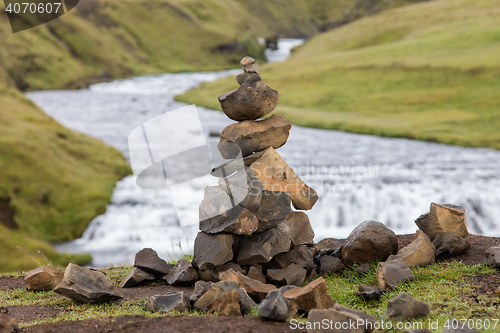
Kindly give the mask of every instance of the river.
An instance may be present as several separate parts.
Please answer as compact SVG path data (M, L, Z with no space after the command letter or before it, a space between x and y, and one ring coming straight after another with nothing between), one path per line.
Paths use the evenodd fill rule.
M417 231L414 221L419 215L428 211L431 202L456 204L465 207L469 229L473 233L500 237L500 151L482 148L466 148L427 142L363 135L293 126L287 144L277 151L306 183L316 189L321 198L308 213L318 241L326 237L346 237L354 227L364 220L379 220L397 233L411 233ZM187 105L174 101L174 96L206 82L242 72L240 70L229 71L165 74L144 76L93 85L88 89L31 92L26 95L48 114L69 128L95 137L118 149L128 158L127 138L131 131L149 119ZM145 247L155 248L162 258L175 258L181 254L192 253L193 240L198 230L196 226L181 227L168 189L158 190L141 189L136 185L133 177L129 176L117 183L111 202L105 214L97 217L91 222L81 238L58 246L59 251L76 252L87 252L93 255L93 268L131 263L136 252ZM210 133L220 133L223 128L232 123L223 113L198 107L202 125L208 141L218 142ZM269 59L280 62L289 56L291 47L301 43L296 40L280 40L278 52L267 51ZM198 206L199 202L189 203Z

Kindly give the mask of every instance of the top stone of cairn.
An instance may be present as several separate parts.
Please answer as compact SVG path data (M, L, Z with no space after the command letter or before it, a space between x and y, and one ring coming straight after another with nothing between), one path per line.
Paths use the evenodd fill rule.
M275 90L269 87L261 78L259 74L259 66L253 57L245 56L240 63L244 72L238 75L236 79L240 87L236 90L223 94L218 97L221 107L225 114L231 119L236 121L255 120L260 118L274 110L279 102L279 93Z

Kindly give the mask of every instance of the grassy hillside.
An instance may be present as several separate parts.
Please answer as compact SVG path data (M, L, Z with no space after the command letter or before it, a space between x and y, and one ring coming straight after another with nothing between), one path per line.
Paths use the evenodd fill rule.
M386 136L405 137L468 146L482 146L500 149L500 64L497 59L500 52L500 2L493 0L437 0L388 10L374 16L366 17L315 37L294 52L293 56L286 62L262 66L261 73L264 80L280 92L280 104L275 112L282 114L295 124ZM178 97L179 100L219 109L216 95L238 88L233 77L204 85Z

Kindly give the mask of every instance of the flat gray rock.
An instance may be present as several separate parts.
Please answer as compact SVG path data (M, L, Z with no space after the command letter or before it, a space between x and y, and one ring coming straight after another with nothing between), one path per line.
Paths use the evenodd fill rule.
M150 248L145 248L135 254L135 259L134 266L155 276L159 278L168 274L173 265L169 264L158 256L157 252Z
M176 310L180 312L184 312L190 309L190 304L188 299L184 292L174 291L175 292L170 292L164 295L154 295L148 299L145 305L145 310L153 312L157 312L164 313Z
M425 316L429 314L431 310L431 306L428 304L420 301L410 296L404 292L389 300L386 313L386 317L393 320L404 320Z
M415 278L411 270L405 264L402 260L392 260L394 261L382 262L379 263L377 269L377 277L378 285L379 289L384 290L388 288L393 289L398 285L402 284L406 282L414 280Z
M233 259L233 251L234 235L230 234L216 234L212 235L203 232L199 232L194 243L194 258L192 262L193 266L201 270L209 270L218 266L225 264Z
M169 273L169 274L163 277L164 281L165 280L171 285L185 286L194 285L199 278L198 274L196 270L188 260L184 259L180 259Z
M468 250L471 249L470 243L465 239L459 236L449 233L444 232L439 234L434 238L433 243L436 249L436 257L451 256L455 256L459 255Z
M156 279L156 277L155 276L136 267L134 267L127 275L124 279L121 285L123 287L121 288L126 288L133 287L139 285L145 281L152 281Z
M274 321L286 321L288 318L290 312L289 308L290 302L283 296L283 292L280 290L274 290L269 293L259 305L258 308L258 315L266 319Z
M299 287L302 285L305 279L307 272L305 269L295 264L292 264L287 267L282 269L267 269L267 275L269 282L275 285L281 286L288 285L293 285Z

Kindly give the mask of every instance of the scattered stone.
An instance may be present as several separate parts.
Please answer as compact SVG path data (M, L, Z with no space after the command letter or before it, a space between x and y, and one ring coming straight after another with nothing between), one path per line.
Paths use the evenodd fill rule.
M444 328L442 333L480 333L480 332L474 329L469 327L468 325L464 325L462 320L461 322L454 318L450 321L450 326ZM457 327L455 328L452 327Z
M429 314L431 310L431 306L427 303L421 302L405 293L404 291L395 297L389 300L386 313L386 317L387 317L393 320L402 320L409 319L417 317L425 316Z
M365 325L358 324L358 320L360 324L362 320L358 315L351 312L344 311L340 311L334 308L327 309L314 309L310 311L308 318L308 323L312 327L308 329L308 333L338 332L341 333L362 333L366 332ZM324 323L328 323L329 329L324 329ZM346 327L348 328L342 328L342 326Z
M169 274L163 277L164 281L165 280L171 285L185 286L194 285L199 278L198 274L196 270L188 260L184 259L180 259L176 264Z
M345 239L326 238L315 244L315 247L317 251L324 250L337 250L342 247L345 241Z
M223 94L218 97L221 107L225 114L231 119L236 121L255 120L264 116L275 109L279 101L279 93L275 90L271 88L263 81L259 81L255 82L242 84L237 90Z
M361 264L377 260L382 261L386 260L391 254L396 254L398 250L398 243L396 234L382 223L375 221L365 221L354 229L345 241L342 247L342 260L345 265L350 266L356 263Z
M283 291L279 290L272 290L266 297L258 306L258 315L266 319L274 321L286 321L289 315L289 302L283 295Z
M170 270L174 265L168 263L157 255L157 252L150 248L146 248L136 253L134 266L155 276L159 278L168 274Z
M267 295L271 291L277 289L274 285L264 284L258 281L252 279L230 269L220 275L222 281L231 280L236 281L239 287L244 289L246 292L255 302L260 303Z
M262 266L260 265L254 265L250 267L248 272L246 276L252 279L260 282L264 284L268 283L267 282L266 278L262 271Z
M388 288L394 289L398 285L410 281L414 280L415 278L411 270L405 264L402 260L395 260L387 262L379 262L377 269L377 277L378 285L379 289L384 290Z
M66 269L62 280L54 289L55 292L66 297L85 303L94 302L107 302L123 298L123 294L118 288L114 286L111 280L102 272L78 266L70 263Z
M194 267L196 267L201 270L208 270L224 264L233 259L233 253L232 249L234 241L234 236L231 234L219 234L211 235L203 232L199 232L194 243L194 258L192 263Z
M156 279L156 277L155 276L136 267L134 267L127 275L124 279L121 285L123 289L124 288L127 288L136 286L140 284L145 281L151 281Z
M492 246L486 250L486 253L485 264L489 265L495 268L500 268L500 246Z
M198 280L195 284L194 290L190 298L190 303L193 304L197 302L199 298L205 294L214 284L213 282L199 281Z
M273 284L281 286L288 285L293 285L299 287L301 286L305 279L307 272L305 269L295 264L292 264L287 267L282 269L268 269L267 274L268 280Z
M319 269L319 275L322 276L335 272L336 272L344 268L344 266L342 262L339 258L329 255L325 255L320 258Z
M355 295L361 297L367 301L370 300L377 300L382 296L383 292L383 291L376 287L361 284L358 286L359 292L355 292Z
M465 209L459 206L449 204L441 205L435 203L431 203L430 208L430 212L424 214L417 218L415 221L419 228L425 232L429 237L432 242L438 234L445 232L454 234L463 238L469 235L467 227Z
M307 285L303 287L298 287L285 291L283 295L290 301L290 312L289 317L293 318L301 311L308 313L313 309L326 309L334 307L334 302L328 293L325 279L320 277Z
M224 177L219 177L219 186L229 195L233 198L234 203L251 211L257 210L262 200L263 188L262 184L255 176L253 171L250 167L246 167L237 170L234 174ZM227 231L235 233L234 231L229 230ZM230 189L227 189L229 185ZM244 234L242 231L240 234Z
M436 236L432 242L436 249L436 257L449 256L456 256L472 248L469 242L459 236L449 233L441 233Z
M271 146L265 150L260 158L250 165L254 172L256 177L261 181L264 190L279 192L286 192L290 197L295 208L301 210L310 210L318 200L318 196L315 190L307 186L295 173Z
M262 232L276 226L283 221L290 212L292 212L291 205L291 200L288 194L284 192L275 192L264 190L262 193L261 201L257 210L252 211L259 220L259 226L257 233Z
M218 148L224 158L229 159L235 158L240 154L244 157L250 154L264 150L269 147L277 149L283 146L287 141L291 125L283 116L275 114L264 120L255 121L251 120L247 120L229 125L221 132L220 142Z
M371 265L369 263L365 263L365 264L358 266L354 269L355 272L359 274L365 274L371 271L372 269Z
M148 311L164 313L176 310L180 312L184 312L190 309L190 304L188 299L184 292L177 291L173 291L168 293L164 295L155 295L150 297L147 301L144 309Z
M218 186L205 189L205 197L199 208L199 218L200 220L199 227L201 231L211 234L223 232L228 232L241 235L251 235L258 229L259 222L255 215L245 208L239 205L234 206L234 202L222 187Z
M0 314L0 333L10 333L17 332L18 326L15 318L5 314Z
M59 284L63 277L63 273L47 265L42 266L37 268L30 271L25 274L25 281L27 282L29 290L40 291L47 290L51 290L55 288Z
M270 229L269 229L262 233L249 237L243 239L241 243L240 250L237 259L237 263L241 265L251 265L269 262L276 254L288 251L291 245L290 234L290 229L286 224L282 223L275 227Z
M397 260L401 260L405 263L408 268L421 267L431 264L435 261L435 255L436 249L433 243L431 243L430 239L422 230L418 230L416 234L416 239L411 243L407 246L403 248L399 251L397 255L392 255L388 257L387 261Z
M377 322L375 317L365 312L352 309L341 305L337 303L337 304L334 305L333 309L338 311L350 313L356 315L363 320L365 324L364 327L364 331L365 333L369 333L373 332L376 321Z
M238 291L235 289L231 291L213 301L208 307L208 313L218 313L223 316L241 316L242 312L239 304L238 295Z
M299 245L299 246L291 248L290 251L276 255L271 262L271 266L274 268L284 268L292 264L296 264L305 269L306 269L309 274L315 267L314 264L314 249L305 245Z
M287 224L291 231L291 238L293 246L306 245L312 245L314 242L314 237L315 235L310 223L308 216L302 212L292 212L288 214L283 222Z

